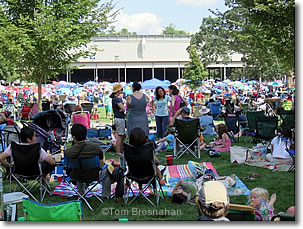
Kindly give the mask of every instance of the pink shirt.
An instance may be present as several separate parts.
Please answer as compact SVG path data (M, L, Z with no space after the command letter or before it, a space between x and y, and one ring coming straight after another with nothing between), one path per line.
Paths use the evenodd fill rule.
M42 161L46 160L45 159L48 155L46 151L42 148L40 150L40 160ZM11 156L12 154L11 149L11 145L9 145L5 151L2 153L5 154L8 156ZM29 143L17 143L20 145L29 145Z
M170 111L169 116L170 118L174 116L174 115L180 108L181 100L180 96L176 95L175 94L176 101L175 99L174 107L174 111L172 111L172 106L170 107Z

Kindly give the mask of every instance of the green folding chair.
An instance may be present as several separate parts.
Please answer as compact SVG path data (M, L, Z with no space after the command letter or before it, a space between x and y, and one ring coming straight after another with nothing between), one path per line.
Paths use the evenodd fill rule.
M256 139L256 143L260 138L262 142L264 144L274 138L276 135L275 131L277 130L278 126L278 117L258 117L256 120L256 133L255 137Z
M256 220L255 211L253 206L246 205L230 204L229 207L228 213L226 217L231 221L254 221Z
M284 127L288 127L292 129L295 128L295 111L293 110L281 110L280 115L282 121L281 125L282 129Z
M42 204L30 199L27 198L23 199L23 200L24 221L79 221L83 219L82 201L77 200L59 203L48 205ZM21 217L19 221L23 220Z
M264 117L265 115L263 110L261 111L248 111L246 112L247 122L247 127L244 131L249 135L247 137L243 138L245 143L251 143L253 141L256 130L256 119L259 117ZM251 137L253 138L250 138Z

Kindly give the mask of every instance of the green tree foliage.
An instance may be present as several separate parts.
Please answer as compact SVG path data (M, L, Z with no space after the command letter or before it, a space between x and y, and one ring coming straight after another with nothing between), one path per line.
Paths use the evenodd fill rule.
M93 54L94 50L93 47L88 47L88 44L93 36L97 35L101 31L106 29L115 15L112 2L99 3L99 0L30 0L23 1L17 0L0 0L1 10L1 28L0 37L5 39L0 48L0 56L6 57L7 63L11 63L10 69L16 67L21 76L21 79L34 82L38 84L38 100L41 108L41 83L67 71L71 62L75 61L80 57L87 57ZM5 51L8 50L13 53L16 49L15 55L8 56ZM11 27L9 34L2 31L3 29Z
M295 55L294 56L295 46L294 34L295 26L295 15L294 0L290 1L286 0L225 0L225 4L230 8L223 13L211 11L215 17L204 18L199 32L192 37L191 43L197 46L204 64L217 60L224 62L228 61L229 57L232 52L238 52L244 55L242 61L246 64L246 68L251 72L255 72L259 76L270 79L294 71ZM251 71L252 67L255 70Z
M179 30L175 29L175 25L173 25L172 23L170 24L163 29L162 34L165 35L189 35L191 34L183 30Z
M186 83L189 87L193 89L197 89L200 85L201 87L201 81L206 78L207 78L208 74L208 73L207 69L206 71L200 59L200 57L195 46L191 46L189 52L190 60L185 66L186 68L184 72L184 76L186 79L190 79L191 80L186 82Z

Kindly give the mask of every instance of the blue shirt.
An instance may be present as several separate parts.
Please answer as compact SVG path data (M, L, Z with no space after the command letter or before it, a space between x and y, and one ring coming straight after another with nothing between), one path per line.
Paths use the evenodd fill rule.
M200 126L204 126L205 128L205 129L202 134L205 136L211 136L216 134L215 130L214 129L213 117L208 115L203 115L199 118L200 122Z
M169 115L168 110L168 100L169 102L171 98L167 95L165 95L165 98L161 100L157 100L155 96L153 99L153 101L156 102L156 110L155 115L158 116L167 116Z

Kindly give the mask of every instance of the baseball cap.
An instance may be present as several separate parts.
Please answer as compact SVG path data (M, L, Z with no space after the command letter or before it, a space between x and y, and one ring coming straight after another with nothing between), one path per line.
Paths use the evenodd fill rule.
M184 106L183 108L182 106L182 113L189 114L190 114L190 109L188 107Z
M198 191L199 197L199 201L201 204L202 205L206 207L215 202L221 202L228 206L229 202L229 199L227 191L225 187L221 182L217 181L206 181L203 185L199 192Z

